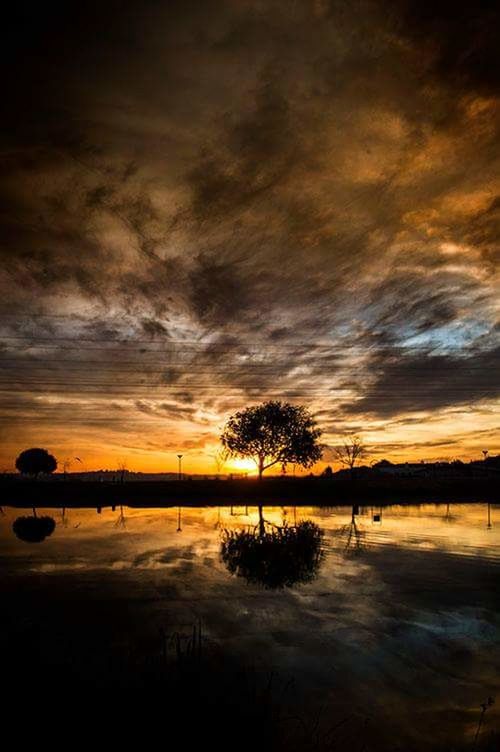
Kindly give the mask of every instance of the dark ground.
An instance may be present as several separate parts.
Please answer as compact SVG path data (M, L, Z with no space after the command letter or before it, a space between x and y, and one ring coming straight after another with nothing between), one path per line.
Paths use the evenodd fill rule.
M36 505L61 506L91 506L117 504L141 507L177 505L214 505L251 502L276 503L292 502L298 505L339 505L376 499L380 503L414 503L420 501L495 501L500 499L500 485L495 477L438 478L432 477L406 478L360 478L353 481L346 477L337 479L307 478L269 478L260 482L256 479L224 480L140 481L121 483L48 479L36 481L14 478L0 479L1 504L20 507Z

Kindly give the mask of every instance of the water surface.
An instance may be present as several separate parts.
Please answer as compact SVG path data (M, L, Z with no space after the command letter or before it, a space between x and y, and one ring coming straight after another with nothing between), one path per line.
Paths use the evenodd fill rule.
M99 644L106 651L158 651L158 634L189 634L193 624L201 624L204 641L258 671L273 673L308 719L321 707L323 723L335 727L335 743L361 749L472 748L482 703L490 696L500 701L500 672L498 594L500 525L499 506L478 503L354 508L278 507L248 507L141 509L37 509L37 517L53 517L56 527L39 543L24 542L12 530L15 520L32 512L4 507L0 522L3 600L8 615L3 624L2 647L34 628L46 655L57 661L72 653L83 629L94 656L77 669L95 672ZM306 561L306 576L281 588L264 581L261 568L254 579L236 565L231 573L221 551L229 532L247 531L257 538L262 531L296 530L307 520L321 531L320 551ZM498 704L487 709L476 749L486 748L498 723Z

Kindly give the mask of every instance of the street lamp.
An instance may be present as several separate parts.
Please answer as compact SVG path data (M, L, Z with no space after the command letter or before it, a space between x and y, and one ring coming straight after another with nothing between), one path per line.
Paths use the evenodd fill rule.
M181 454L179 454L177 455L178 459L178 480L182 480L182 459L183 455Z
M71 460L68 458L67 457L64 461L63 466L63 475L65 482L67 479L68 470L71 464Z

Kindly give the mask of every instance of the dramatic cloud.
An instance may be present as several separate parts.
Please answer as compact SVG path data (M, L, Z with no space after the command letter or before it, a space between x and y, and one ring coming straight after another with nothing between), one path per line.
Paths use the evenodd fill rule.
M328 444L354 429L367 437L375 457L383 444L395 456L430 456L448 442L448 455L475 456L487 431L490 450L500 449L494 430L499 386L498 320L499 206L497 11L492 1L477 4L397 2L323 0L216 2L117 2L71 7L54 3L29 10L11 9L4 23L4 68L13 72L5 87L1 155L0 381L2 467L27 443L45 443L60 455L86 452L89 466L111 465L126 454L138 467L163 469L173 447L191 451L193 469L208 468L221 424L228 412L248 402L276 396L307 404L319 415Z

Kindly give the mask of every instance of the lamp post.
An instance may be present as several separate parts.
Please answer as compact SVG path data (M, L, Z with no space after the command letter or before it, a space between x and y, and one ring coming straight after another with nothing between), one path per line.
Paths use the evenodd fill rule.
M67 480L67 476L69 468L71 464L71 460L67 457L64 461L63 466L63 476L65 481Z
M183 455L181 454L179 454L177 455L178 459L178 479L179 481L182 480L182 459Z

